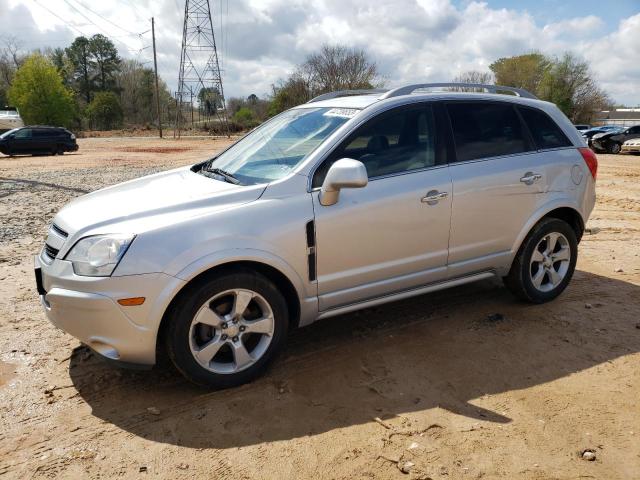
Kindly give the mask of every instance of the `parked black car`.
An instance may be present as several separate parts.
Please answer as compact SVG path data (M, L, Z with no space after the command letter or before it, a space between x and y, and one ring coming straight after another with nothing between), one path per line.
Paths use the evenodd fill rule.
M622 145L625 141L636 138L640 138L640 124L623 129L622 131L610 131L597 134L591 138L591 146L594 151L599 152L605 152L615 154L620 153Z
M594 127L586 131L581 132L582 137L584 138L590 148L592 148L591 140L593 136L600 133L609 132L620 132L624 130L624 127L614 126L601 126L597 127Z
M5 155L26 154L49 154L53 155L57 154L61 155L66 152L78 151L78 147L75 135L68 130L60 127L36 126L29 126L14 129L6 132L0 136L0 152Z

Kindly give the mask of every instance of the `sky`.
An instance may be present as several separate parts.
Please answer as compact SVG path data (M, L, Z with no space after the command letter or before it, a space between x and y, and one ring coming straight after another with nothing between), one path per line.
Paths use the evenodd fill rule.
M225 96L269 95L272 84L289 75L304 58L325 43L338 43L364 49L377 64L389 88L408 83L445 82L468 70L488 71L488 66L497 58L525 53L536 50L553 56L569 50L589 62L595 78L617 103L640 106L640 0L523 0L519 1L491 0L483 2L466 0L262 0L210 0L222 68ZM68 46L76 36L102 33L112 38L123 58L135 58L152 68L150 17L155 16L159 73L173 91L177 85L184 6L184 0L0 0L0 35L14 35L25 49Z

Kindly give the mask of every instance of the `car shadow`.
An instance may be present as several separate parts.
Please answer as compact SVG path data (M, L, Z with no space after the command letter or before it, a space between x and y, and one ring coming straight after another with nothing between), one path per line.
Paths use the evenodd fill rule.
M485 281L328 319L292 333L286 350L265 376L243 387L221 391L207 391L190 385L170 368L141 372L113 369L81 347L71 357L70 376L80 396L90 405L95 416L130 433L159 442L197 448L227 448L302 437L359 424L438 407L481 421L507 423L513 420L507 413L488 410L477 405L487 396L548 383L640 350L640 331L633 314L640 305L640 286L578 270L571 284L560 298L543 306L518 303L496 280Z

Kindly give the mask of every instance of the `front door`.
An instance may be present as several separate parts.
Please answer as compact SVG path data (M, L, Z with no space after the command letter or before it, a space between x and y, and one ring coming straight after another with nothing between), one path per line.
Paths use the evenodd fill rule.
M15 133L10 145L11 153L16 154L20 154L24 153L31 152L32 144L32 128L22 128Z
M320 310L326 310L413 288L444 279L446 274L451 204L451 180L448 167L440 154L433 111L429 104L394 109L374 118L361 127L336 149L314 175L314 187L320 186L329 166L339 158L353 158L363 162L368 170L369 184L361 189L343 189L336 205L322 206L319 201L319 191L313 191L317 249L317 274Z

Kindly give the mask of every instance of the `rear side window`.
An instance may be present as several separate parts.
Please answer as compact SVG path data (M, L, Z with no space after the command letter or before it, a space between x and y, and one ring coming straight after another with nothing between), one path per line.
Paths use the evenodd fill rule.
M570 141L554 121L544 112L531 108L518 107L529 129L538 149L547 149L573 146Z
M33 136L36 138L45 138L51 136L55 134L49 130L43 129L35 129L37 130L33 130Z
M522 153L533 149L523 131L523 126L512 104L500 103L479 102L469 103L461 102L448 104L447 107L451 122L458 161L464 161Z

